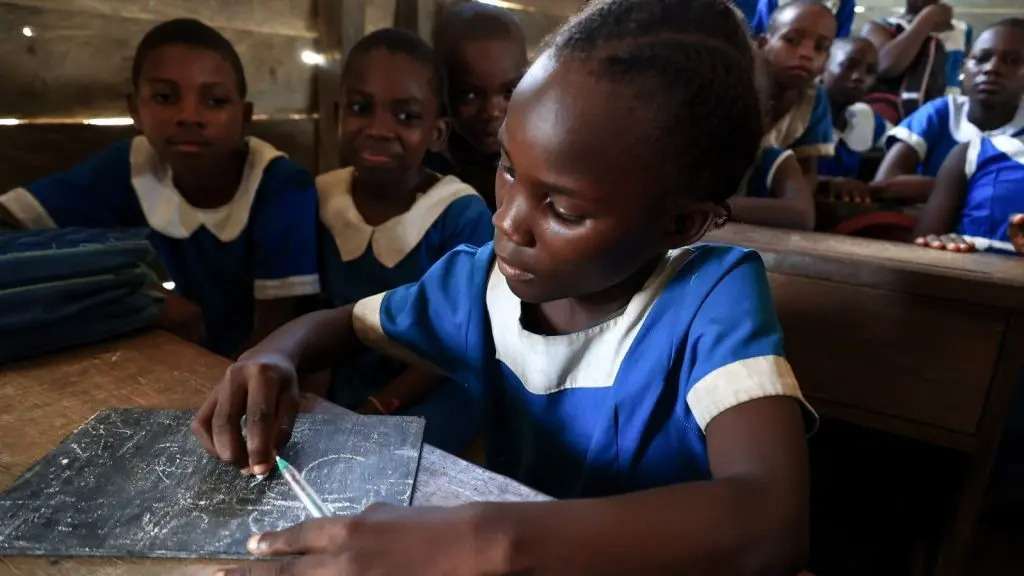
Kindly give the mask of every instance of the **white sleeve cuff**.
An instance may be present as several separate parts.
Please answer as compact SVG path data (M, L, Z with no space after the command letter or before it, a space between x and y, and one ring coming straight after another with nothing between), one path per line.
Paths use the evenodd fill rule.
M318 294L321 290L318 273L277 279L254 279L254 298L258 300L269 300Z
M694 385L687 395L687 403L703 432L714 417L731 408L749 401L767 397L782 396L791 397L799 401L810 420L809 433L816 427L817 415L803 397L796 379L787 360L780 356L769 355L740 360L721 367L711 372Z
M926 158L928 147L927 142L920 136L912 132L905 127L901 126L896 126L886 135L886 139L891 137L906 143L912 147L918 154L918 161L921 162Z
M818 144L812 144L791 148L797 158L816 157L830 157L835 155L835 143L822 143Z
M58 227L46 210L27 189L18 187L0 196L0 202L21 225L28 229L53 229Z

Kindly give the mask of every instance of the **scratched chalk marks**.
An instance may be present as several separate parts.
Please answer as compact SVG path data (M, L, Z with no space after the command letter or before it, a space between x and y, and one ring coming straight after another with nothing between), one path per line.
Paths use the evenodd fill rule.
M281 529L307 519L306 511L277 473L260 484L206 454L189 431L190 412L116 409L100 412L26 472L0 498L0 555L148 556L155 557L246 557L244 543L252 532ZM409 505L422 445L423 420L416 418L302 414L297 421L293 435L282 456L298 469L336 515L356 513L375 501Z

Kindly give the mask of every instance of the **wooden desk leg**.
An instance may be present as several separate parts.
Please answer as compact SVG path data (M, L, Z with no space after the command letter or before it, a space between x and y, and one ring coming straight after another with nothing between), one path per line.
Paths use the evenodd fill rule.
M977 522L989 483L989 478L1012 398L1019 376L1024 367L1021 359L1024 354L1024 314L1017 313L1010 318L1002 343L993 379L978 428L977 444L971 460L953 523L940 552L936 572L937 576L957 576L967 574L964 570Z

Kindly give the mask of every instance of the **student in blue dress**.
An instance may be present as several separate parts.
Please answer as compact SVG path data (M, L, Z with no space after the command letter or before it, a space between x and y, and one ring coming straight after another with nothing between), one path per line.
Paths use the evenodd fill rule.
M741 184L739 192L728 200L732 219L739 222L775 227L803 230L813 230L815 225L815 206L813 193L807 187L801 168L793 151L776 148L763 148L759 152L754 164Z
M1021 230L1024 220L1024 129L1016 137L1007 135L977 138L959 146L949 155L940 172L935 189L924 209L915 232L916 244L930 248L964 252L989 250L1012 253L1024 252Z
M816 190L818 158L833 156L834 148L829 101L824 89L816 83L816 79L823 71L836 30L835 18L829 9L816 0L795 0L784 5L773 13L766 34L758 37L758 45L769 75L765 98L770 127L763 139L763 146L792 150L803 171L808 190Z
M837 23L837 38L849 37L855 16L856 0L823 0L822 3L833 12ZM750 20L752 32L756 35L766 34L772 16L780 4L779 0L756 0L756 7L754 15Z
M244 134L252 116L242 65L232 45L215 30L196 20L180 19L162 23L148 32L137 48L132 69L133 94L129 98L130 112L141 135L114 145L79 166L3 194L0 203L7 218L27 228L69 227L149 227L150 239L175 284L174 295L167 300L171 325L180 311L198 306L202 313L205 336L201 342L216 353L232 356L295 315L297 298L320 293L316 248L316 195L311 176L269 144Z
M448 123L443 113L443 77L430 46L416 35L399 29L382 29L362 38L352 49L342 74L342 105L339 134L343 168L319 176L316 181L323 232L321 238L323 289L332 307L347 305L367 297L417 280L440 258L460 244L483 245L493 237L491 213L483 199L454 176L441 177L422 166L425 152L443 148ZM427 416L426 440L448 451L457 452L470 440L474 428L464 414L472 412L465 389L451 381L442 386L441 378L368 350L353 361L336 366L328 397L338 404L369 413L401 413Z
M296 574L408 574L494 574L797 573L805 561L808 543L807 472L804 401L786 360L762 262L756 253L735 247L693 244L707 229L726 220L723 201L735 191L758 149L762 129L749 44L739 20L725 1L596 0L558 32L515 90L502 131L494 242L478 249L462 247L445 256L419 281L335 310L313 313L287 324L240 358L197 414L192 428L207 451L226 462L265 472L277 447L287 440L298 373L323 367L361 342L434 365L487 399L488 466L565 500L534 503L482 503L439 509L376 507L354 517L322 519L250 539L250 550L259 555L301 554L278 565L228 568L225 574L283 570ZM244 451L238 421L245 406L269 417L247 423L248 443Z
M947 156L954 147L983 135L993 136L1011 134L1024 127L1024 18L1010 18L998 22L987 29L979 36L964 65L964 95L951 95L929 102L891 131L887 137L889 148L874 181L884 183L887 188L901 188L900 195L910 201L925 202L934 184L934 179Z
M887 122L862 100L873 84L877 73L878 56L874 45L864 38L838 39L833 45L822 81L829 98L835 138L835 156L820 159L818 165L819 174L822 178L817 191L817 195L837 200L852 202L871 202L872 193L869 184L861 179L861 167L863 155L881 145L889 126Z

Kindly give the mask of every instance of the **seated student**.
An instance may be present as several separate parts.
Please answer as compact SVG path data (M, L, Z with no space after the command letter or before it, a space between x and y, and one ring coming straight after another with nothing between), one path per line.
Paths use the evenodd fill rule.
M855 16L856 0L830 0L824 4L832 10L837 22L836 38L845 38L849 36ZM756 35L765 34L772 16L779 6L779 0L756 0L755 14L749 19L752 33Z
M818 195L844 201L862 202L871 200L871 192L868 184L859 179L863 154L881 145L889 126L887 122L862 100L873 84L877 73L877 50L867 39L857 37L838 40L833 44L827 66L822 78L831 106L831 116L836 139L835 156L818 160L818 171L821 178L818 189Z
M1024 18L1010 18L998 22L987 29L979 36L964 64L964 95L950 95L928 103L892 130L887 138L889 148L874 181L884 184L891 196L897 195L911 202L925 202L934 184L934 179L947 155L957 144L967 142L982 135L990 136L1012 134L1024 126Z
M721 245L693 245L710 227L725 222L724 200L735 191L758 148L762 131L745 32L728 4L720 0L595 0L558 32L515 90L500 137L503 153L496 184L498 203L494 243L478 249L460 247L439 261L421 280L345 307L311 314L286 325L241 357L197 414L192 427L204 448L226 462L264 472L294 417L295 374L329 364L359 341L430 362L488 398L488 466L565 500L529 503L481 503L440 509L375 507L355 517L314 520L283 532L253 535L249 550L261 555L309 554L286 562L290 573L405 574L412 565L421 573L795 574L805 561L808 546L807 465L800 390L785 358L763 264L753 251ZM245 406L269 417L247 422L248 443L244 451L238 421Z
M732 219L739 222L791 229L813 230L815 225L815 207L813 194L807 187L800 167L793 152L776 148L765 148L760 151L738 194L728 200Z
M418 280L436 261L460 244L484 245L493 237L491 214L482 198L454 176L441 177L422 166L425 151L442 149L448 124L442 114L443 78L430 46L411 32L383 28L363 38L352 49L342 73L342 106L339 130L341 159L348 167L318 176L316 183L324 232L321 243L324 290L332 307L351 304L366 297ZM437 388L443 379L367 350L356 362L336 367L329 398L339 404L367 412L390 413L406 407L403 413L427 416L426 441L451 452L457 452L471 439L458 435L466 418L451 410L467 411L467 400L453 381L419 406L408 407Z
M178 19L159 24L145 35L136 50L132 68L133 92L128 103L140 136L119 143L66 173L53 175L2 195L0 202L8 218L27 228L68 227L149 227L151 241L175 284L175 293L200 307L204 320L206 347L231 357L295 315L296 297L320 293L316 254L316 197L312 179L308 173L266 142L244 135L252 115L242 65L234 48L221 34L195 19ZM167 306L187 309L180 299L170 298Z
M935 0L906 0L903 14L865 23L861 34L872 42L879 51L880 66L878 90L867 98L881 115L893 123L897 123L927 102L941 96L950 89L959 87L962 64L973 34L971 27L964 22L953 18L953 9L949 4Z
M1010 252L1024 252L1024 239L1022 233L1024 206L1024 130L1017 137L1007 136L979 137L954 149L947 158L940 171L934 192L928 200L915 231L916 244L930 248L966 252L982 249Z
M434 32L434 44L447 75L450 110L454 128L449 138L445 156L429 155L428 165L440 172L454 174L477 190L493 211L495 207L494 192L494 179L499 157L497 133L505 117L510 95L527 67L527 55L524 34L515 18L509 13L499 8L474 2L451 5L443 13Z
M836 29L835 19L830 10L817 0L794 0L779 8L772 15L767 34L759 37L758 42L768 72L767 107L771 128L764 137L763 146L793 150L803 172L807 190L816 190L818 158L834 155L834 148L828 98L824 90L814 80L822 73Z

